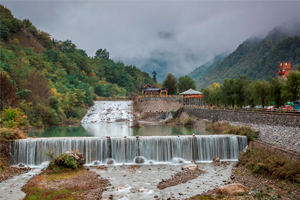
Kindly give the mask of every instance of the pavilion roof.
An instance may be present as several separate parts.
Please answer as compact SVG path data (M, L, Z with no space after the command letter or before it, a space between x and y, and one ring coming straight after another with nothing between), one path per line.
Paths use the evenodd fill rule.
M191 89L188 90L181 93L179 94L182 95L201 95L202 93L198 91Z

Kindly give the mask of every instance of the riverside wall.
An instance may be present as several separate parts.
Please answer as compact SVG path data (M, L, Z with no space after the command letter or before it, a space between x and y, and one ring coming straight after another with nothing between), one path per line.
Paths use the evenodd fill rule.
M215 121L219 121L228 122L234 126L247 126L252 128L260 132L258 136L258 140L267 144L281 148L298 153L300 153L300 115L269 113L236 111L218 110L188 108L184 108L184 111L197 117L201 119L207 119ZM262 146L257 144L256 144L256 146Z
M238 122L254 124L259 124L275 126L299 127L300 127L300 115L294 114L269 113L263 112L250 112L240 111L218 110L207 109L189 108L184 108L184 111L197 117L201 119L211 119L217 121L222 121L222 120L234 122Z

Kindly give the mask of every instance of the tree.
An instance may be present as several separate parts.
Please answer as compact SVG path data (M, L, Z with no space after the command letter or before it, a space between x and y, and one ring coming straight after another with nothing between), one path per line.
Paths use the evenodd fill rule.
M266 104L267 100L269 96L269 88L270 86L268 82L264 80L263 81L259 80L256 80L251 83L252 87L253 85L252 90L252 96L255 102L260 102L261 106L262 104L263 109Z
M291 71L288 76L286 82L286 86L285 88L287 93L288 99L288 100L293 101L299 100L300 98L300 71Z
M269 90L270 94L270 97L273 102L274 100L275 107L278 108L282 105L283 102L282 97L283 83L282 79L279 79L278 77L276 78L270 78L269 82L270 84Z
M154 70L152 73L154 82L157 82L156 76L157 74Z
M233 97L234 101L235 99L235 104L239 107L241 108L244 104L246 100L247 88L249 83L248 78L248 76L242 76L238 75L240 76L236 79L235 78L235 83L233 89L234 92Z
M168 93L172 95L177 94L177 80L175 76L171 73L168 73L164 81L163 82L163 87L169 88L168 89Z
M4 109L6 107L10 107L10 106L14 107L18 105L16 91L14 86L10 80L8 74L5 72L1 72L0 70L0 107L0 111Z
M234 100L233 95L234 97L234 91L235 79L230 78L228 79L224 79L223 84L221 87L221 89L224 95L223 95L222 99L222 103L225 105L232 105L230 106L234 107Z
M187 75L185 76L181 76L178 80L178 87L179 93L183 92L189 89L193 89L196 90L196 84L194 80L190 77Z
M98 58L104 59L107 60L109 59L109 51L108 53L106 49L98 49L95 54L95 57Z

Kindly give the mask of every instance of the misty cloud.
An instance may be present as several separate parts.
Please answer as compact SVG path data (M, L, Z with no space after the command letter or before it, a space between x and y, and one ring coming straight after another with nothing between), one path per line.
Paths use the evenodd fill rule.
M157 33L158 37L162 39L169 39L173 37L173 33L169 32L161 31Z
M202 64L213 59L216 55L226 52L231 52L249 37L256 36L263 37L276 26L294 20L300 19L300 2L294 1L238 1L234 2L220 1L179 1L174 2L170 1L56 1L0 1L3 5L8 7L17 18L30 19L37 28L51 34L55 39L62 40L69 39L80 48L85 50L90 56L94 56L97 49L105 48L109 51L111 58L116 61L121 60L126 64L133 64L138 67L152 63L159 66L160 64L167 68L166 70L175 74L186 74Z

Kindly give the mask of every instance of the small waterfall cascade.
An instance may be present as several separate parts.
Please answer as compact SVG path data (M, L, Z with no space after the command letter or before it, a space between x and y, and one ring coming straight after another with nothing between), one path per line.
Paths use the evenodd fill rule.
M17 140L10 143L10 164L14 165L21 164L32 166L40 165L44 162L50 160L46 155L49 150L54 152L54 156L67 151L75 151L82 152L88 165L96 162L105 165L108 159L113 159L115 164L133 164L136 157L142 157L146 160L155 163L167 163L173 160L184 160L189 162L193 160L197 162L212 161L214 157L218 157L222 160L236 160L238 156L247 146L247 138L244 136L220 135L216 136L210 135L198 135L194 136L152 136L130 137L119 137L103 138L97 137L53 138L30 138L21 140Z
M133 102L131 101L95 101L94 104L88 111L81 121L81 123L89 123L106 122L127 121L133 121Z

